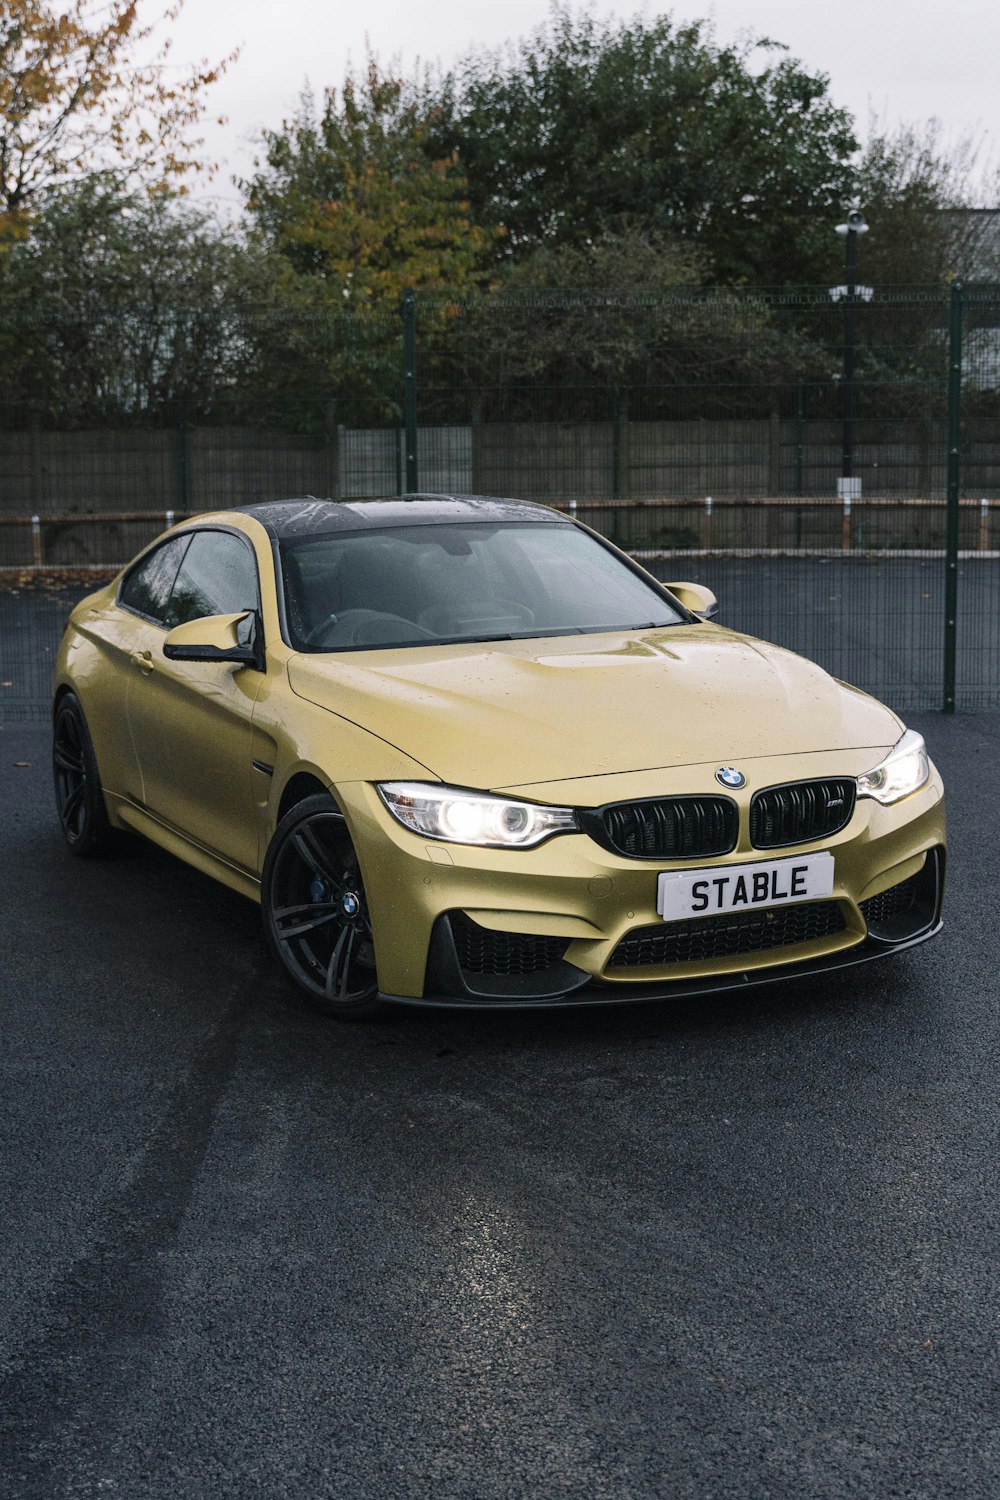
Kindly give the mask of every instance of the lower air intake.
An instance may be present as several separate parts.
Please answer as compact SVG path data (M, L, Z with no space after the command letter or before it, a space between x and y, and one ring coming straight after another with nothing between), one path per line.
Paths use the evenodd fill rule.
M803 944L841 932L847 926L839 903L828 901L798 904L752 912L743 912L682 922L666 923L634 929L619 942L607 967L608 971L649 967L725 958Z
M940 857L937 851L931 850L922 869L908 879L860 903L860 908L870 935L884 941L901 941L922 931L934 921L937 906Z
M477 975L518 976L538 973L561 961L569 945L568 940L556 937L496 931L479 926L461 913L454 913L450 921L459 965L464 973Z

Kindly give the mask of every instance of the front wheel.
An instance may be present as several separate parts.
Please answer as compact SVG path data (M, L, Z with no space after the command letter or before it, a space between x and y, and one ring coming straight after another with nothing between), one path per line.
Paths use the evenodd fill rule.
M313 1008L338 1019L368 1019L383 1009L378 997L372 929L357 857L344 818L331 797L317 794L295 805L279 824L267 852L262 877L262 911L265 934L272 953L288 977Z
M100 857L112 851L115 839L108 819L91 739L80 702L74 693L68 692L59 701L53 720L53 775L57 808L64 837L71 852L80 857Z

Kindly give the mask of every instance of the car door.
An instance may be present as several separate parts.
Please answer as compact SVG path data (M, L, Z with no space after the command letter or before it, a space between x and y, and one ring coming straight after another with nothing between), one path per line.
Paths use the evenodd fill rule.
M178 568L162 624L147 623L147 637L132 655L133 668L127 702L127 717L141 772L143 804L150 813L197 844L244 870L256 872L258 857L257 822L251 771L252 713L264 676L250 666L229 663L170 661L163 655L163 642L169 628L199 617L260 609L260 594L255 555L249 541L236 531L215 528L194 531Z
M142 806L144 799L142 775L128 723L126 709L129 693L142 652L148 654L165 633L165 619L173 584L191 537L179 534L147 551L125 575L114 601L99 607L81 623L81 632L95 644L107 669L87 673L84 696L105 791Z

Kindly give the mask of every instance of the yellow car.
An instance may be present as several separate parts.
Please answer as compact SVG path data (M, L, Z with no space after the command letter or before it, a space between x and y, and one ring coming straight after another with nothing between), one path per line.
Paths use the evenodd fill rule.
M921 739L884 706L796 655L710 623L715 598L694 583L661 584L589 529L540 505L485 498L421 496L368 502L286 501L200 516L162 535L111 583L74 609L58 654L54 687L54 776L62 831L75 854L101 853L122 829L141 834L260 904L272 954L304 996L333 1017L366 1017L387 1002L477 1007L572 1004L686 996L819 972L888 955L926 940L939 929L945 859L944 789Z

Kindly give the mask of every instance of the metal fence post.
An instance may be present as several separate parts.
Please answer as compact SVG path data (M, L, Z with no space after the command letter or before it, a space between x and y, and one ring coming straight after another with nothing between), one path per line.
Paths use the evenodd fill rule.
M30 424L31 497L32 505L44 505L46 501L43 491L44 485L44 469L42 453L42 441L41 416L37 409L31 411Z
M959 524L960 520L962 355L963 323L962 282L956 281L952 285L950 315L948 390L947 493L944 659L943 712L955 712L956 699Z
M805 413L806 407L804 383L799 379L797 387L796 422L795 466L794 494L800 498L804 492L804 474L805 440L806 431L805 424Z
M415 493L418 489L416 356L416 311L415 294L412 288L407 288L404 293L402 307L403 327L404 383L405 486L405 493Z
M176 433L176 481L177 507L183 514L190 511L189 445L187 411L186 402L182 399L179 406Z
M772 409L769 415L768 442L768 494L773 498L784 493L781 442L781 424L780 413L776 410Z

